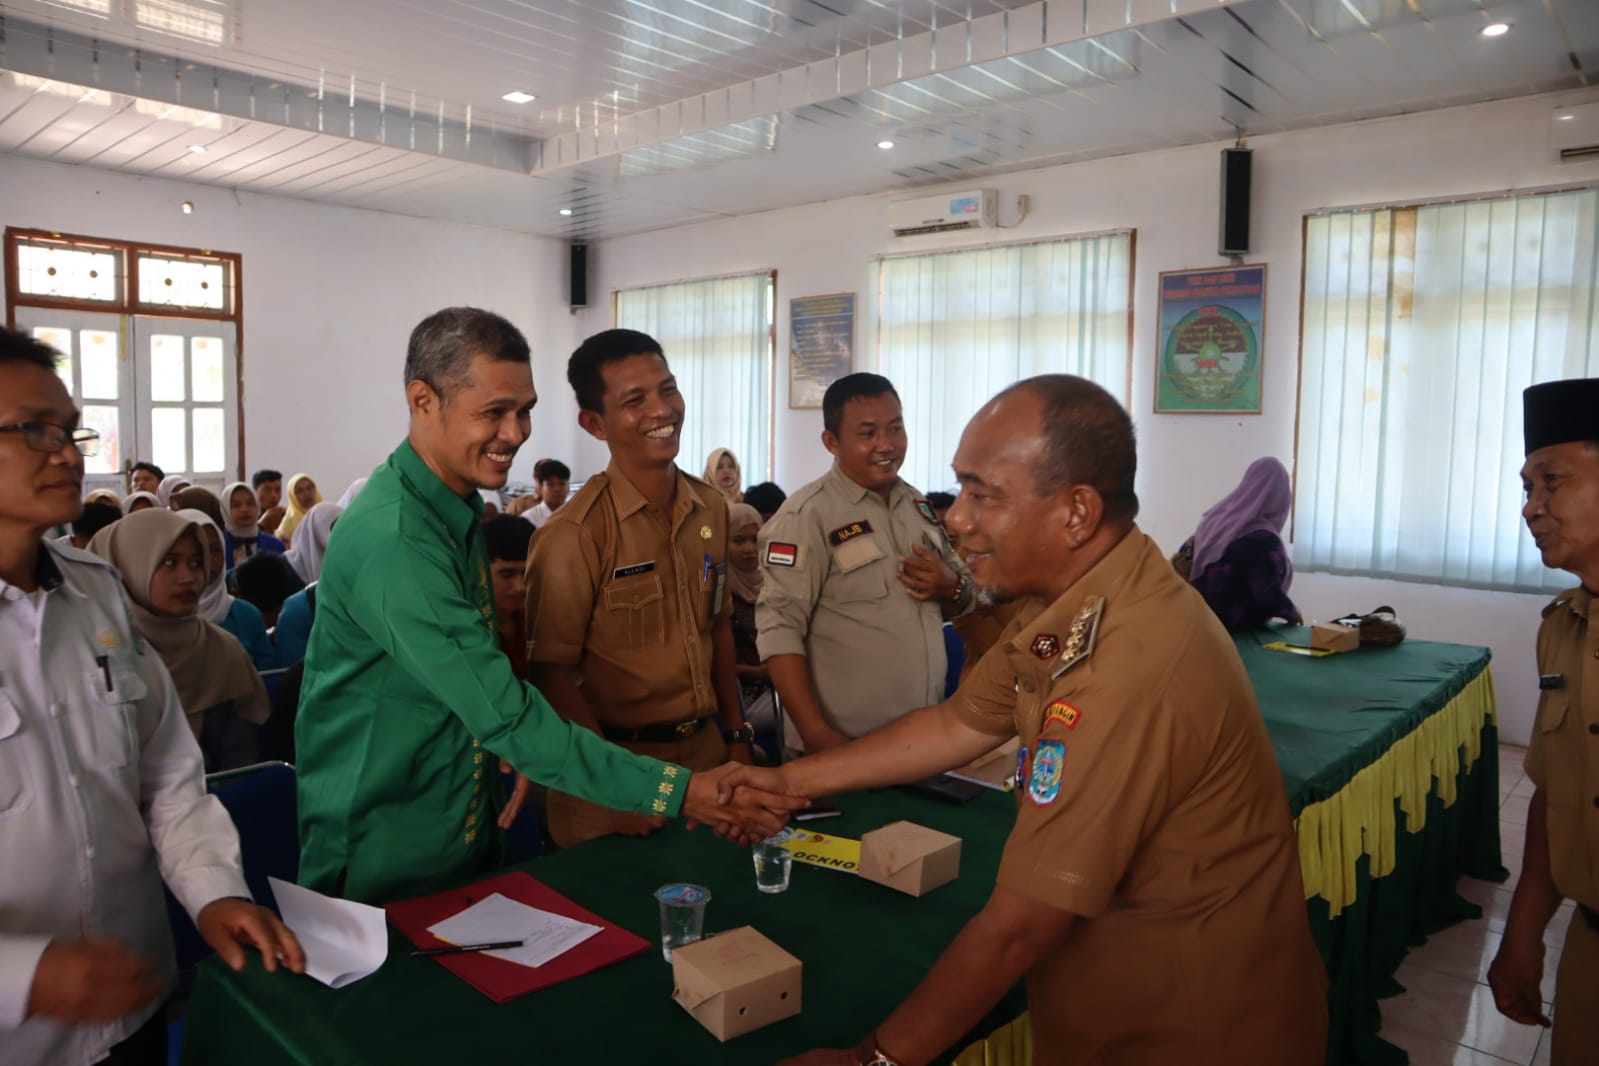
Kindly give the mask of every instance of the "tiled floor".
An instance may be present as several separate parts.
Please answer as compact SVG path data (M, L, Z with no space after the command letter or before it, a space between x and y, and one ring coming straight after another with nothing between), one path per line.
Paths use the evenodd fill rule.
M1505 866L1512 872L1505 885L1462 878L1459 892L1483 906L1484 918L1460 923L1430 938L1426 944L1411 951L1396 976L1407 992L1382 1002L1383 1038L1409 1051L1412 1066L1538 1066L1549 1062L1550 1038L1547 1031L1518 1024L1498 1014L1485 978L1497 950L1521 861L1527 808L1534 788L1523 772L1524 749L1505 745L1500 750L1501 839ZM1544 999L1551 1002L1560 949L1573 908L1569 901L1562 906L1546 932Z

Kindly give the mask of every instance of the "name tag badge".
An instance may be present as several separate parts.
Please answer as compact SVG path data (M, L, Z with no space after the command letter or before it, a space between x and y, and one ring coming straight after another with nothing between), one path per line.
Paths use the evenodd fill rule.
M829 542L831 546L836 548L853 539L873 532L873 528L870 522L864 519L849 523L834 530L829 533Z
M724 562L714 566L714 585L712 614L713 618L720 616L724 608L725 600L727 570L728 564Z
M657 565L655 560L616 568L613 572L612 580L618 580L651 572L655 570Z
M1543 691L1564 689L1564 674L1545 674L1539 676L1539 689Z

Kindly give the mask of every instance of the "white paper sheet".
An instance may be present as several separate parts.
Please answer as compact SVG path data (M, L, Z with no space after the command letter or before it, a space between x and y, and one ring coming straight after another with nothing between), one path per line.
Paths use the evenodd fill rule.
M524 940L522 947L481 952L486 955L534 968L539 967L575 947L601 931L601 927L528 906L497 892L455 915L428 928L428 932L442 940L458 945Z
M388 938L384 911L380 908L332 897L274 878L268 878L284 922L295 934L306 954L306 974L336 990L361 979L377 970L387 958Z

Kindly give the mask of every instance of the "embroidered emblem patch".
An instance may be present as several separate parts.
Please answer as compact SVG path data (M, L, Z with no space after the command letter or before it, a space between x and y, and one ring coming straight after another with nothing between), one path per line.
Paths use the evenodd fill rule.
M703 540L709 540L713 537L713 532L710 526L701 526L700 535Z
M797 564L799 550L798 546L791 543L773 542L768 545L765 560L766 565L794 568Z
M1055 701L1048 706L1040 732L1046 732L1053 723L1059 722L1068 730L1074 730L1076 726L1082 719L1082 711L1063 701Z
M854 538L874 532L870 521L860 520L838 528L829 533L829 542L833 547L837 547Z
M1063 741L1042 738L1037 743L1027 784L1027 795L1035 806L1044 806L1052 804L1058 798L1062 781L1066 751Z
M915 503L916 508L925 520L936 525L940 524L937 515L929 501L925 499L918 499Z
M1061 645L1058 637L1054 634L1040 633L1031 644L1031 652L1041 660L1047 661L1061 652Z
M101 630L96 638L101 646L109 649L116 646L117 640L114 634L108 630Z

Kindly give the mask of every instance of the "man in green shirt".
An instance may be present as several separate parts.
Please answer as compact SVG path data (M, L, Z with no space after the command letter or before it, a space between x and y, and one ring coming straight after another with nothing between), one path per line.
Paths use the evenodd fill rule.
M517 680L499 646L488 560L478 523L483 506L477 490L504 485L517 449L528 438L535 396L527 341L501 316L473 308L450 308L426 318L411 334L405 369L410 431L341 518L323 564L296 728L302 884L350 899L380 902L423 893L497 866L502 838L495 821L502 799L495 766L501 755L530 779L614 809L714 822L725 835L760 838L779 829L785 811L805 804L785 796L741 793L737 805L717 806L718 780L731 766L699 773L629 752L559 718L537 690Z

